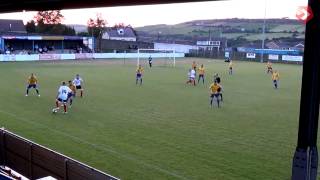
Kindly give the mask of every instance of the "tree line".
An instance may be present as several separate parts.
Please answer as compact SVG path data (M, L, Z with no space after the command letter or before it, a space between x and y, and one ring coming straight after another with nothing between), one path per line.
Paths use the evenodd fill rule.
M64 17L61 12L60 10L51 10L47 11L38 11L34 18L28 22L27 21L26 27L26 31L29 33L35 33L53 35L74 35L89 36L93 36L97 38L101 38L103 34L107 27L107 21L103 18L101 14L97 14L95 18L90 18L87 22L87 32L76 33L75 29L64 24L62 24ZM127 26L123 23L119 23L110 28L131 27L130 25Z
M76 33L74 29L70 27L63 24L62 23L64 17L61 13L60 10L51 10L49 11L40 11L35 15L33 20L27 22L26 27L26 31L29 33L54 34L55 35L76 35Z

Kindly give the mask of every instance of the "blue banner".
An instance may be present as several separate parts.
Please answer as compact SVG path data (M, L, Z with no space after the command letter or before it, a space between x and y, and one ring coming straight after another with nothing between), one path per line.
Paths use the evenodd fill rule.
M254 51L252 52L259 54L267 54L282 55L299 55L300 53L300 51L294 50L281 50L265 49L254 49Z

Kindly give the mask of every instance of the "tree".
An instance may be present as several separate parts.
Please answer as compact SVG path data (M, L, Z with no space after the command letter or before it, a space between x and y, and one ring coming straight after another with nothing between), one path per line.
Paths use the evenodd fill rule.
M116 24L112 27L115 28L125 28L126 27L124 23L119 23L117 24Z
M64 17L61 13L60 10L51 10L47 11L38 11L34 18L36 23L39 24L37 23L43 22L45 24L61 24L62 20L63 22Z
M103 34L104 33L107 22L105 19L103 19L101 14L97 14L95 19L91 18L89 19L87 24L88 26L88 32L89 34L94 36L95 37L99 40L99 49L101 52L101 42Z
M26 27L26 31L29 33L35 33L36 31L36 27L35 22L36 21L32 20L28 22L27 21Z
M87 32L80 32L76 34L79 36L89 36L91 35Z
M104 28L106 27L107 22L106 20L102 18L101 14L97 14L95 19L91 18L89 19L87 23L88 26L87 30L88 28L88 33L92 35L97 38L102 37L102 33L104 32Z
M298 33L293 33L292 36L294 38L298 37L299 36Z
M74 28L69 27L61 23L64 18L64 17L59 10L51 10L49 11L40 11L34 16L34 20L30 21L26 25L27 32L32 33L41 33L45 34L62 35L74 35L76 34Z

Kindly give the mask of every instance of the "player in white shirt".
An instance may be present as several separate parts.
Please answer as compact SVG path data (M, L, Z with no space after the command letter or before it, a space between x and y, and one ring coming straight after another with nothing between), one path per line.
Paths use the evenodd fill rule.
M189 80L188 78L187 84L191 83L192 84L195 86L196 84L195 83L196 71L193 69L189 69L188 76Z
M195 69L192 69L191 72L190 78L194 86L197 85L195 83L196 73Z
M81 77L80 77L78 73L73 81L73 83L76 87L76 90L80 90L80 97L83 97L83 89L84 91L83 86L83 81Z
M64 113L67 113L67 108L68 94L72 92L72 90L67 86L65 82L62 82L62 85L59 87L58 92L56 99L56 108L53 109L54 114L55 113L60 109L60 105L63 105L64 109Z

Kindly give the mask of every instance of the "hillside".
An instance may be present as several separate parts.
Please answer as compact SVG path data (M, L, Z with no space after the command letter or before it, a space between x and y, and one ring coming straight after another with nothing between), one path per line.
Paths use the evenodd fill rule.
M262 39L263 19L238 19L233 19L205 20L199 20L182 23L174 25L166 25L164 24L140 27L136 28L137 33L141 40L156 40L163 41L178 40L193 41L201 39L206 40L210 38L226 38L229 40L236 40L243 39L247 41L256 41ZM274 39L285 38L297 38L299 39L304 38L304 34L305 30L304 24L296 20L288 19L266 19L266 39L270 40Z

